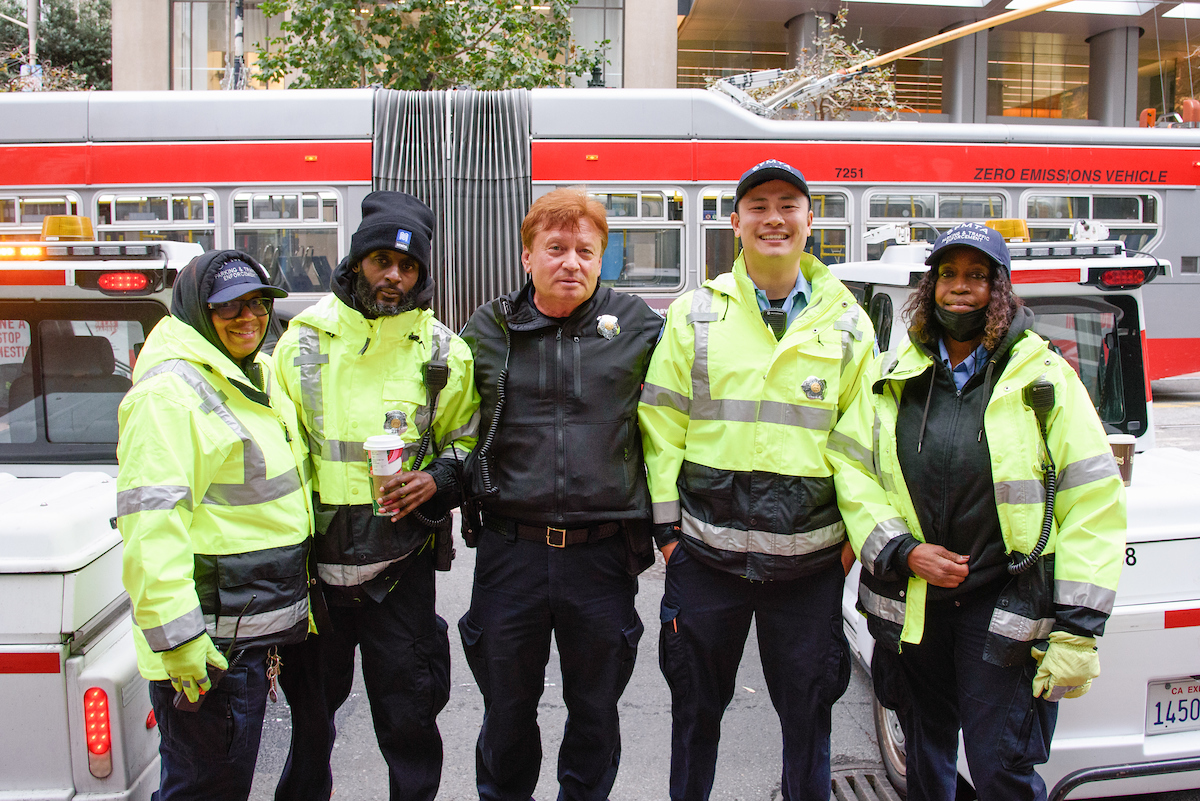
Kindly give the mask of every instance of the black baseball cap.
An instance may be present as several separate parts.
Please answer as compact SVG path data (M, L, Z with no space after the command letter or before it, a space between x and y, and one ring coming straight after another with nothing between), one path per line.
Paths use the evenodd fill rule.
M734 206L735 210L745 194L755 187L772 180L782 180L798 188L809 200L811 206L811 196L805 178L800 171L788 164L776 159L769 159L752 167L742 175L737 186Z

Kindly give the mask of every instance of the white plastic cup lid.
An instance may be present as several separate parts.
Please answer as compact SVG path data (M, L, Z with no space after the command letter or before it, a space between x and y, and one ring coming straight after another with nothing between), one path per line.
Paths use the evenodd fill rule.
M1136 436L1129 434L1108 434L1108 442L1111 444L1136 444Z
M389 451L403 448L405 443L401 436L393 434L384 434L368 437L364 443L364 449L368 451Z

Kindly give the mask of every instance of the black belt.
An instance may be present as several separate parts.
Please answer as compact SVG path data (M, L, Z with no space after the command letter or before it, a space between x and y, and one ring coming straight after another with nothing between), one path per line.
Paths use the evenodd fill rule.
M516 537L523 540L543 543L550 546L559 548L603 540L622 531L622 523L618 521L608 522L580 528L568 529L542 525L530 525L504 518L485 514L483 521L486 527L510 536L515 533Z

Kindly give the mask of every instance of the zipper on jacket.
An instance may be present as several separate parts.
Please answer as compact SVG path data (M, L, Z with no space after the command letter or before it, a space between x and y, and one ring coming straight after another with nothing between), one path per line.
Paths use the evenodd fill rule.
M576 335L573 339L574 346L573 353L574 393L575 398L582 398L580 359L580 337Z
M547 380L546 355L545 334L538 336L539 362L539 397L544 399L547 395Z
M555 430L556 440L557 462L555 466L556 488L555 498L556 502L556 519L561 519L565 489L565 481L564 474L566 463L563 402L564 398L563 356L562 339L562 328L559 327L556 334L556 356L557 360L555 412L556 419Z

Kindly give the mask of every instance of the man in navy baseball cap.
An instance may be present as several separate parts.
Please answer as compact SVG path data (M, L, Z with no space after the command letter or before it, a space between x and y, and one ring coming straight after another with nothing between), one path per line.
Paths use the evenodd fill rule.
M800 171L788 164L776 159L768 159L748 169L741 177L736 189L734 208L736 208L747 192L755 187L772 180L782 180L795 186L804 196L808 198L811 206L811 195L804 176Z

